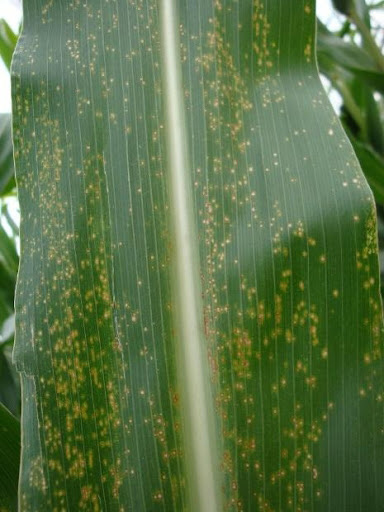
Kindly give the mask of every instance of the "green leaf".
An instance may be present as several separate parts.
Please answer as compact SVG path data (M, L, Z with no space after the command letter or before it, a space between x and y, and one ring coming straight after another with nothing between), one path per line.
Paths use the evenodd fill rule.
M19 259L13 238L10 238L2 226L0 224L0 262L5 268L8 274L13 277L16 278L18 267Z
M384 8L384 1L380 1L373 4L371 4L368 6L368 10L372 10L381 9L383 6Z
M354 7L354 0L332 0L332 3L335 9L342 14L346 15L346 16L350 15L351 12Z
M384 157L384 133L382 120L381 118L379 105L374 96L371 90L368 89L368 88L362 89L365 90L365 108L367 131L367 138L374 150Z
M20 416L20 391L18 383L19 379L17 374L16 376L12 365L11 360L8 353L10 350L4 349L2 343L0 353L0 401L10 412L16 416Z
M13 32L11 28L8 24L4 19L0 19L0 57L8 69L10 68L13 52L15 48L17 40L17 35Z
M378 70L374 60L367 51L353 44L342 39L331 32L318 20L317 49L321 71L323 71L322 66L325 59L329 60L333 66L338 65L354 74L367 85L384 94L384 73Z
M372 190L374 194L376 201L384 205L384 160L377 153L372 150L371 146L362 142L357 139L350 133L347 134L353 145L354 150L359 160L361 166Z
M11 133L11 115L0 113L0 196L7 194L11 190L15 187L13 157L13 151Z
M352 124L346 118L347 124L350 124L350 130L355 138L361 139L361 141L370 144L373 150L381 155L384 155L384 139L382 122L381 121L379 107L371 90L366 85L356 78L351 79L345 79L340 82L343 86L337 85L343 97L345 113L340 117L347 118L352 114L348 100L352 99L353 109L359 108L361 120L356 127L353 126L357 120L354 118Z
M17 496L19 468L20 450L20 423L0 402L0 458L1 462L0 467L0 510L3 512L17 511Z
M356 27L362 38L363 46L370 54L375 61L378 69L384 74L384 57L382 53L382 50L379 46L371 29L370 17L370 13L364 0L358 0L356 7L351 9L349 13L350 21L352 21Z
M241 0L143 0L139 2L89 0L85 2L24 2L24 26L13 61L14 145L21 209L21 265L17 285L14 359L23 382L23 446L19 503L20 510L193 511L247 510L380 511L384 500L383 340L374 201L351 146L319 82L314 52L315 4L308 0Z
M3 227L0 224L0 330L0 342L9 338L9 336L3 337L4 326L3 322L5 322L13 315L14 297L14 293L19 259L16 250L14 239L8 236Z

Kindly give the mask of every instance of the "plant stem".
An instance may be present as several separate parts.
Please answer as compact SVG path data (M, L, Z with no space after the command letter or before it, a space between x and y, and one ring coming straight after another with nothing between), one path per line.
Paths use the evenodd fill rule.
M375 61L379 69L384 72L384 57L373 36L371 32L364 22L359 16L354 8L350 14L351 21L355 24L363 39L366 44L368 50Z

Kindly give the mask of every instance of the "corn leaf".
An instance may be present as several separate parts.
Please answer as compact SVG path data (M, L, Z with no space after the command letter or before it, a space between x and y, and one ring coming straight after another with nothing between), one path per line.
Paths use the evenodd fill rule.
M0 470L0 510L3 512L9 512L17 510L17 496L18 478L20 454L20 423L0 402L0 457L1 461Z
M13 61L14 144L21 209L21 258L16 301L16 335L14 359L23 381L22 457L19 505L22 511L49 510L176 510L345 511L381 510L383 501L384 455L382 329L374 201L352 149L320 83L315 60L315 6L312 0L169 0L48 2L24 0L24 26Z
M20 389L18 383L18 375L15 371L13 366L11 363L11 345L7 343L6 345L2 344L0 346L0 401L14 416L20 416ZM18 471L16 471L15 485L17 488ZM18 431L18 442L20 445L20 428ZM14 494L14 502L16 503L17 490ZM18 469L19 457L15 464Z
M330 61L333 65L337 64L355 75L367 85L382 93L384 92L384 73L378 70L374 60L367 51L351 42L346 41L329 31L322 23L318 21L317 46L318 57L321 71L323 67L324 61ZM325 66L325 72L327 71Z
M8 24L4 19L0 19L0 57L3 61L6 67L9 69L11 64L12 56L17 40L17 36Z
M11 126L11 115L0 113L0 194L1 196L6 194L15 187L14 169L12 149Z
M348 134L352 143L358 159L373 192L377 203L384 204L384 160L380 155L373 151L371 147L359 141L352 136L354 135Z

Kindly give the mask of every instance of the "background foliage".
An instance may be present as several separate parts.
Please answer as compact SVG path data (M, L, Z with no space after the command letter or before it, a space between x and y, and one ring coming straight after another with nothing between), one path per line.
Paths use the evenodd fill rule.
M9 197L16 197L16 189L12 151L11 128L11 115L0 113L0 202L1 214L0 237L0 401L16 416L20 416L20 391L19 378L13 367L11 359L14 331L14 294L19 257L16 248L16 240L18 236L18 229L9 210ZM3 18L0 22L0 56L8 69L10 69L12 55L17 41L17 36Z

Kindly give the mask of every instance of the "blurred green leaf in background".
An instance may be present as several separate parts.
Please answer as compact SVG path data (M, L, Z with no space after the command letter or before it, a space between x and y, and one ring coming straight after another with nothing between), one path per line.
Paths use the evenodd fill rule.
M14 337L14 297L19 258L17 250L18 238L18 227L10 210L10 201L15 203L16 193L11 132L12 117L10 113L0 113L0 265L0 508L1 512L17 510L17 497L20 451L20 387L19 376L12 362L12 353ZM10 69L12 56L17 42L17 36L5 20L0 18L0 57L7 68Z
M20 423L8 410L1 402L0 404L0 511L5 512L17 510L18 501L17 496L20 455Z
M9 211L9 198L16 198L16 185L15 181L11 132L11 113L0 113L0 235L0 401L16 416L20 416L20 392L19 379L11 360L14 332L14 295L19 259L17 251L18 227ZM0 19L0 56L8 69L10 68L11 60L17 41L17 36L5 20Z
M10 69L11 61L14 49L16 45L17 39L17 34L15 34L9 25L4 19L0 19L0 56L7 68Z

